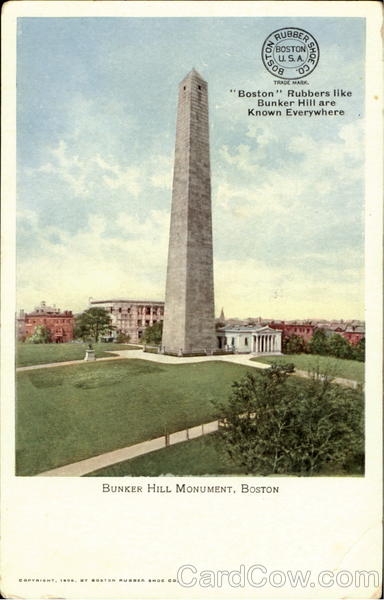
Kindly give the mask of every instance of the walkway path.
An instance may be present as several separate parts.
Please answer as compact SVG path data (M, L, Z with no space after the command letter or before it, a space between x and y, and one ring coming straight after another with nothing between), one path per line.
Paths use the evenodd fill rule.
M219 424L217 420L183 430L178 431L168 435L160 437L106 453L44 472L36 476L43 476L76 477L85 475L108 466L113 465L178 443L183 442L203 436L218 430Z
M109 352L119 355L114 357L98 358L96 362L126 359L140 359L158 363L179 365L184 364L214 361L221 361L233 363L259 369L268 369L270 365L266 363L259 362L251 360L254 355L244 354L214 355L210 356L181 357L145 352L141 349L139 350L114 350ZM16 371L24 371L42 368L50 368L78 364L84 364L85 360L73 360L64 362L41 364L23 367L18 367ZM358 388L358 381L338 377L334 377L331 382L347 387ZM305 378L313 377L310 372L296 369L293 375ZM273 360L273 354L270 359ZM86 364L92 364L92 361Z
M167 436L163 436L120 449L109 452L74 463L53 469L39 474L38 476L81 476L91 473L96 470L119 463L150 452L215 431L218 429L218 420L191 428L175 432ZM145 353L141 350L122 350L113 352L118 354L118 356L97 359L97 362L110 360L133 359L147 360L153 362L180 365L180 364L216 361L223 361L260 369L268 369L270 365L265 363L250 360L251 355L225 355L190 357L177 357L166 355L150 353ZM49 368L84 363L84 359L64 362L30 366L17 368L17 371L22 371L43 368ZM357 388L359 382L342 378L334 378L333 382L348 387ZM309 372L296 370L295 375L306 378L312 377Z
M38 364L27 366L21 367L17 367L16 370L17 372L22 371L26 371L43 368L49 368L65 366L69 365L82 364L86 363L83 358L79 360L75 360L59 362L52 363ZM117 360L121 360L122 357L118 355L119 356L105 357L99 358L95 361L88 361L87 364L91 364L95 362Z

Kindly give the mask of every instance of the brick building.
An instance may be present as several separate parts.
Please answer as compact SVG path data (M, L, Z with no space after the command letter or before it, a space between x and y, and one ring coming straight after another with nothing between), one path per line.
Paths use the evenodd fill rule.
M334 321L326 323L322 323L317 326L323 329L327 335L338 334L340 335L353 345L357 345L365 335L365 324L361 321L354 320L352 321Z
M115 337L119 332L130 336L130 342L135 343L140 342L144 331L148 327L153 325L164 320L164 302L141 300L116 299L110 300L90 300L90 305L104 308L110 315L112 320L112 324L116 329L111 332L111 337Z
M283 336L288 337L292 335L296 335L302 338L308 343L317 329L322 329L327 335L338 334L345 338L349 342L353 345L357 345L365 335L365 327L364 322L355 320L349 321L338 320L332 321L302 320L294 321L273 321L269 322L269 326L275 329L279 329L283 331Z
M36 327L39 325L45 326L51 333L51 341L57 343L73 341L74 318L72 311L66 310L62 311L54 306L47 306L45 301L42 301L40 305L31 312L27 314L21 309L16 321L17 329L17 337L21 340L25 340L35 333Z
M311 321L294 321L290 322L280 321L273 321L269 323L271 328L282 330L285 337L288 337L292 335L296 335L304 339L305 342L309 342L312 337L314 332L316 328L316 324Z

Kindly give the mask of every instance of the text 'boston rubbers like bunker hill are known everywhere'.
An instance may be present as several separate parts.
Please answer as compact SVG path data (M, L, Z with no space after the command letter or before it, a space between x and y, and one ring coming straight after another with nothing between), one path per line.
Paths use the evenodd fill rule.
M253 91L242 90L229 90L239 98L250 99L254 100L256 107L247 107L247 112L248 116L260 117L261 116L273 116L277 117L288 116L312 117L325 116L346 116L346 106L343 101L353 97L352 91L339 88L335 88L331 90L298 90L283 88L279 88L274 91L257 90Z

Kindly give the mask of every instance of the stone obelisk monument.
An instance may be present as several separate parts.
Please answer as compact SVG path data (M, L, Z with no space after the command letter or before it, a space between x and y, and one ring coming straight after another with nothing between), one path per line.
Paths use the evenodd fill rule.
M162 352L177 355L210 353L217 348L214 321L214 299L210 167L209 146L208 99L207 82L193 69L180 84L179 89L173 186L164 319L162 345Z

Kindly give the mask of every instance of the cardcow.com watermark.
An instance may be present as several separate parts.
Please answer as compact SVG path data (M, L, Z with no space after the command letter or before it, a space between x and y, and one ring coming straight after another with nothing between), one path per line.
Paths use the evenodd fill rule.
M267 586L278 588L286 586L293 588L313 588L317 587L328 588L335 586L342 588L352 587L357 588L378 588L380 584L380 577L378 571L368 571L364 570L356 571L343 570L335 571L327 570L321 571L313 577L312 571L293 570L268 570L263 564L253 564L249 566L242 564L235 570L198 570L194 565L186 564L180 567L177 572L177 582L182 586L188 588L197 586L204 588L220 588L229 586L235 588L243 588L247 587L260 588Z

